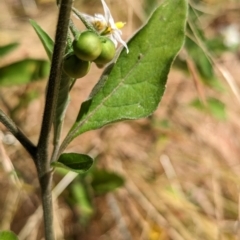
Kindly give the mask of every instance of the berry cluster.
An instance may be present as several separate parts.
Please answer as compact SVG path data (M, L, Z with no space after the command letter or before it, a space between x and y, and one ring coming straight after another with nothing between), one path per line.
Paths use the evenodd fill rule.
M73 51L65 56L63 66L65 73L69 76L73 78L80 78L84 76L89 72L90 68L91 62L95 62L98 67L102 67L113 59L116 51L114 43L109 38L104 36L100 36L89 30L85 30L87 31L82 32L78 38L73 41Z

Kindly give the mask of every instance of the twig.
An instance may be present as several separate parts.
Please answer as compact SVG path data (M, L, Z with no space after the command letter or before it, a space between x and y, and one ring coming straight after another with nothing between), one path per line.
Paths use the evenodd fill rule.
M23 146L26 150L32 157L34 159L35 159L36 153L36 147L25 135L15 124L1 109L0 112L0 122L10 131Z
M36 229L36 227L42 216L41 206L39 206L35 211L28 219L26 223L19 233L18 236L20 240L23 240L27 238L33 229ZM78 175L78 173L72 172L68 172L54 188L52 192L53 198L53 202L55 202L60 195ZM88 153L92 158L96 158L97 157L99 153L97 149L96 148L92 148Z
M87 29L89 29L94 32L98 35L99 34L95 29L92 24L88 21L87 20L84 15L85 14L83 14L77 10L77 9L73 7L72 9L74 13L76 16L77 17L80 19Z
M39 221L42 216L41 206L39 206L35 211L28 219L26 223L18 235L19 239L22 240L27 238L33 229L35 229ZM57 199L59 196L67 187L78 175L77 173L73 172L69 172L69 173L65 175L52 191L53 197L53 201L57 200Z

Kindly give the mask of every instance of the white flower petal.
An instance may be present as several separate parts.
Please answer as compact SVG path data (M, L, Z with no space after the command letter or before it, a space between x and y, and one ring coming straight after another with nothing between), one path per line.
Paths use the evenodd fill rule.
M106 22L106 21L105 17L101 14L96 14L95 13L94 18L100 21L102 21Z
M107 5L104 0L101 0L103 6L105 18L108 23L111 19L114 23L114 21L113 18L109 9Z
M112 39L112 41L117 49L118 43L118 42L114 37L112 34L108 36L111 41Z
M117 42L121 43L126 49L126 52L129 53L129 50L126 43L122 40L121 36L115 32L111 35L113 35L113 38L117 40Z

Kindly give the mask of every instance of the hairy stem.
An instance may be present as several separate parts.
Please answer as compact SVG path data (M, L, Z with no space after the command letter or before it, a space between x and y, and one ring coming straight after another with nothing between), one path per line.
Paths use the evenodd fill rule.
M48 149L50 133L53 122L54 117L54 113L56 112L57 101L59 92L61 75L62 73L62 61L64 54L66 45L69 22L72 4L72 0L65 0L61 1L59 14L56 33L55 40L55 44L53 53L52 62L48 84L44 111L43 118L37 150L36 158L38 174L40 184L42 193L42 200L44 217L45 239L48 240L54 240L53 219L52 196L51 197L52 178L52 174L50 164L50 159L48 155Z
M42 124L41 131L38 144L38 152L43 152L47 150L49 139L50 132L52 125L55 111L56 107L60 84L61 75L62 71L62 60L64 55L67 37L68 28L69 20L71 9L72 0L65 0L64 3L65 4L61 3L58 22L55 40L55 44L53 53L51 69L49 78L47 91L43 119Z
M0 122L10 131L23 146L32 157L34 159L35 159L36 153L36 147L24 134L15 124L12 120L12 119L7 116L1 109L0 112Z
M90 22L86 19L84 15L75 8L73 7L72 9L76 16L80 19L87 29L89 29L94 32L98 35L99 35L99 34Z

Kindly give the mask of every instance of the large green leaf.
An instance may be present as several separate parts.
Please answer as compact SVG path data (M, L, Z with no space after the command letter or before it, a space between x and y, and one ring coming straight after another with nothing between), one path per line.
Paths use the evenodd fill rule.
M65 168L78 173L83 173L85 172L91 167L93 163L93 159L89 156L84 154L72 153L65 153L61 154L58 160L59 161L53 162L50 164L54 167L60 167Z
M18 240L18 238L13 232L9 231L0 231L0 240Z
M30 59L26 59L19 61L0 68L0 86L10 86L29 83L30 82L43 79L48 76L49 72L50 66L48 62L44 60Z
M6 55L15 49L19 44L20 43L15 42L2 46L0 46L0 57L4 57L2 56Z
M38 36L42 43L45 50L47 54L49 59L51 60L54 46L54 42L44 30L33 20L30 20L30 22Z
M123 49L115 65L110 70L109 75L105 72L88 100L83 103L75 123L66 138L65 143L70 141L75 137L82 133L90 130L99 128L109 123L126 119L136 119L148 116L155 111L162 97L164 92L168 74L173 61L181 48L184 41L187 12L187 4L186 0L165 0L154 12L145 26L136 33L128 43L129 53L127 54L125 49Z

